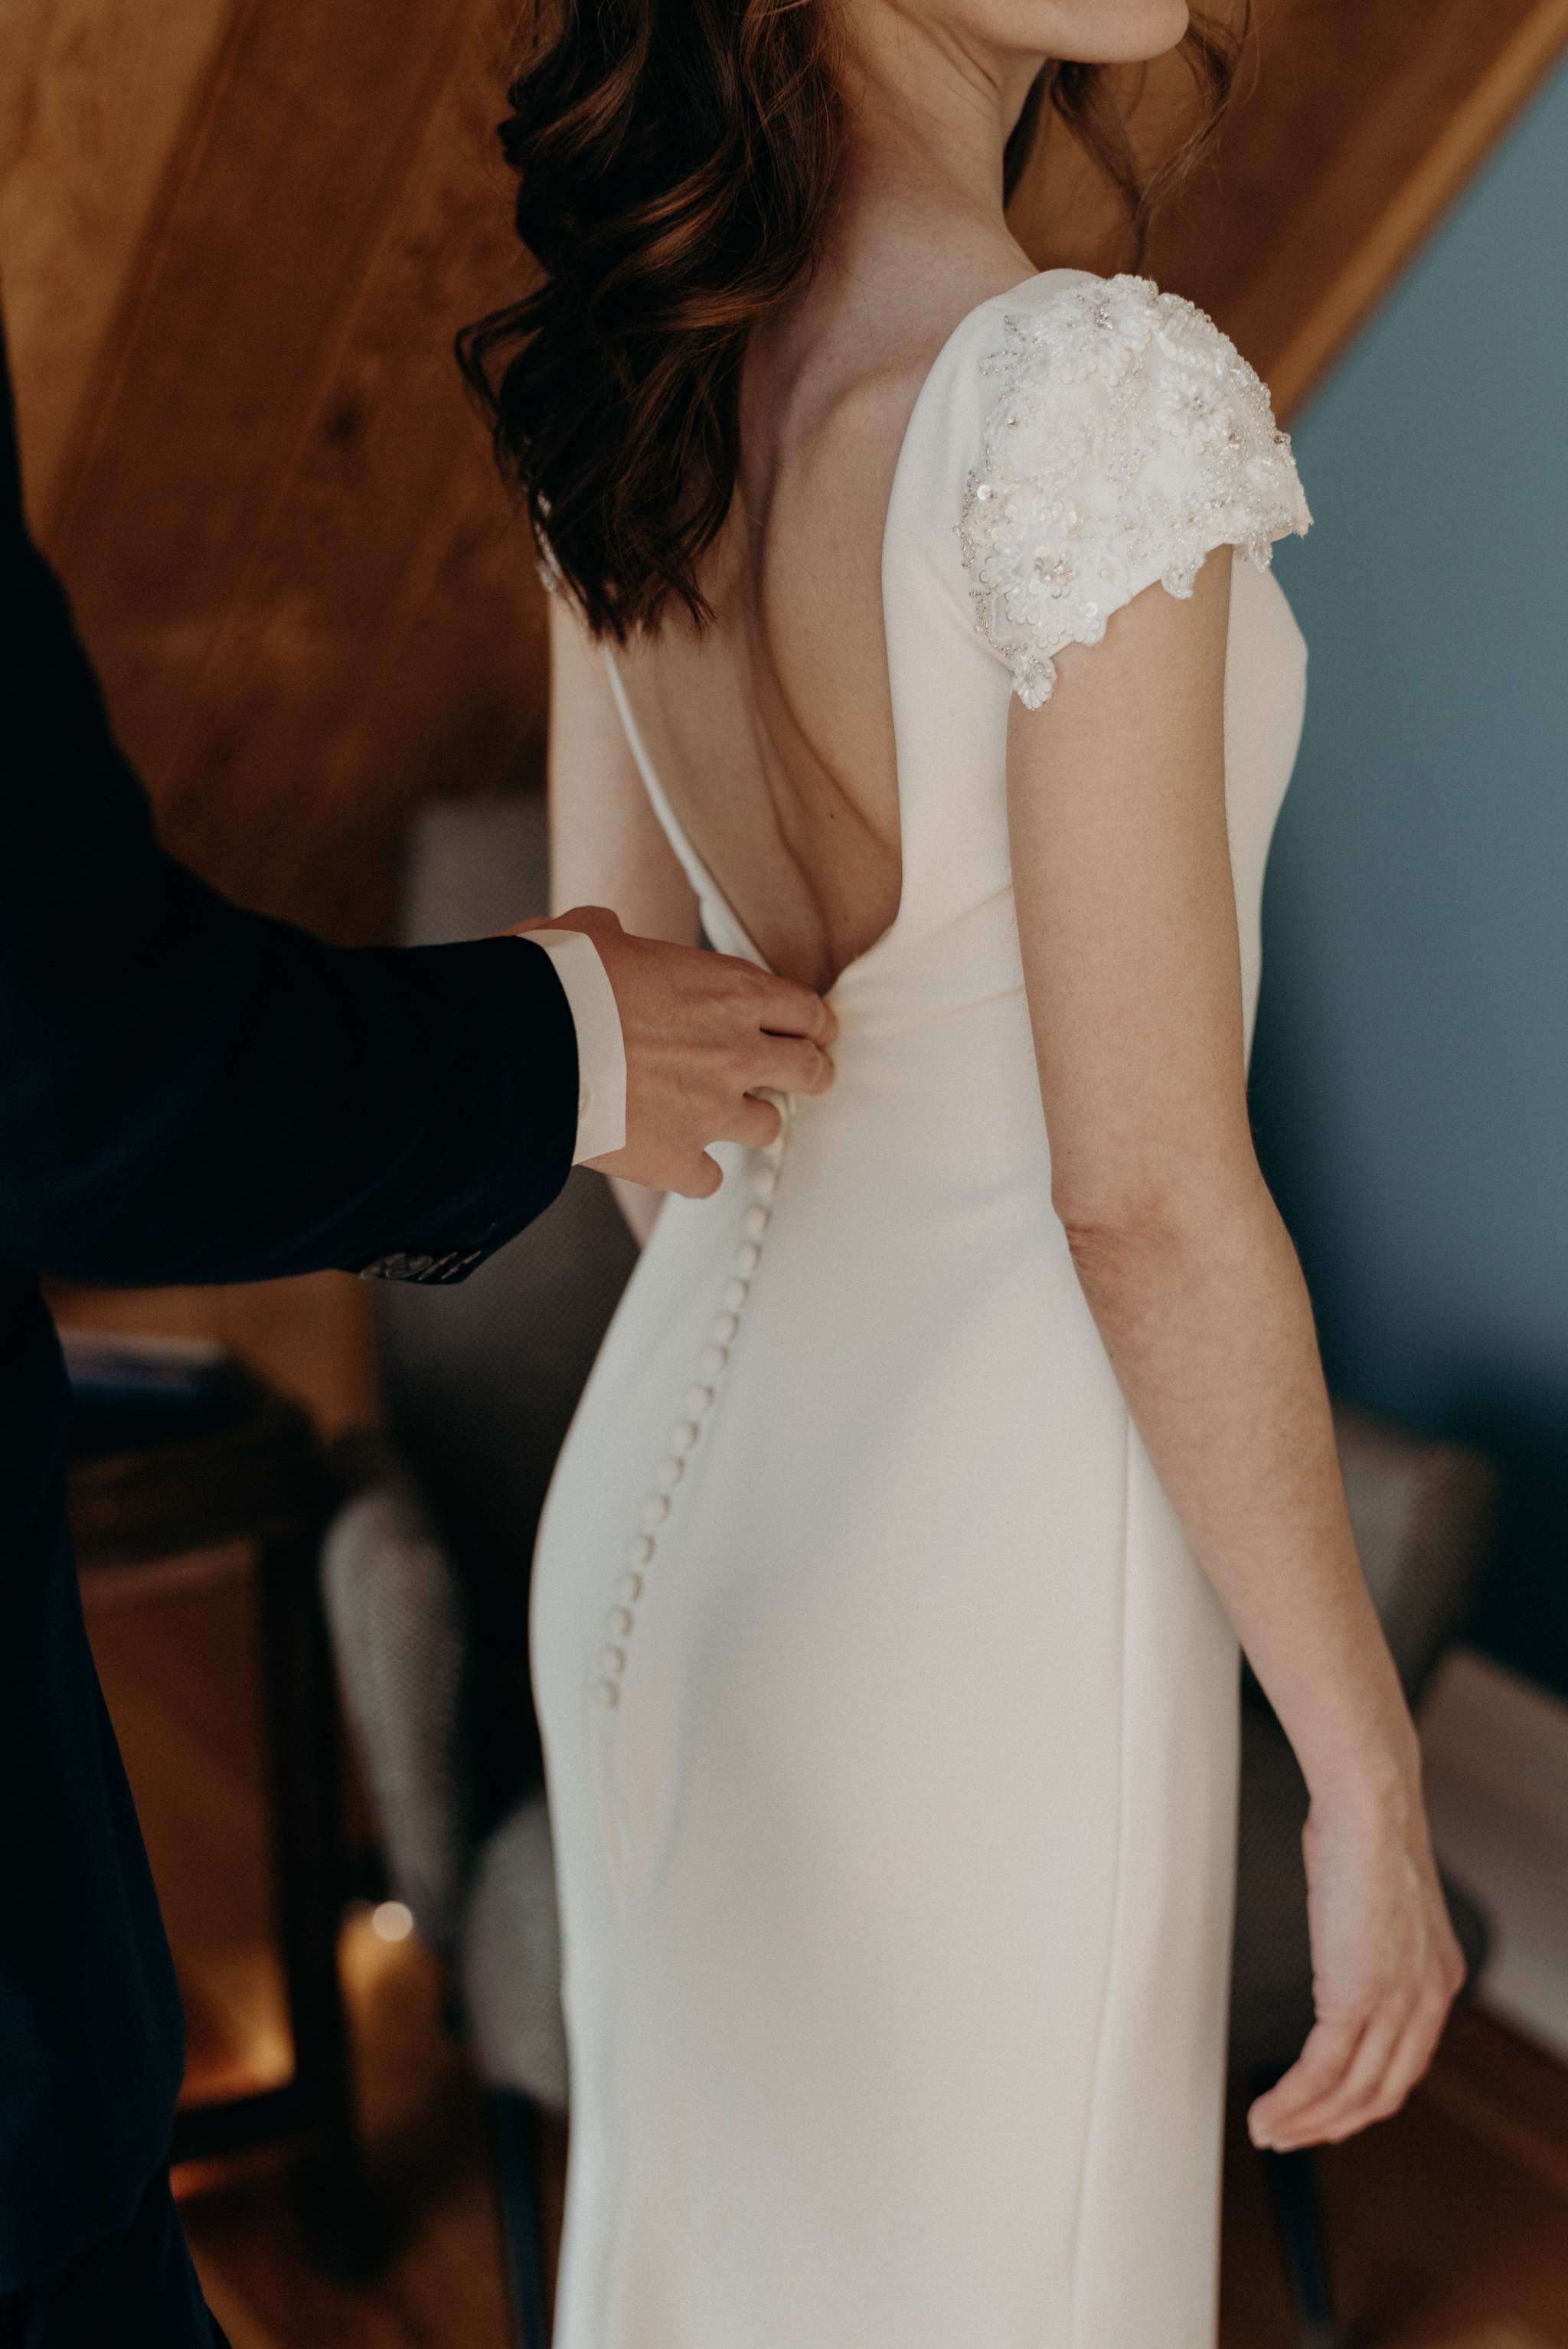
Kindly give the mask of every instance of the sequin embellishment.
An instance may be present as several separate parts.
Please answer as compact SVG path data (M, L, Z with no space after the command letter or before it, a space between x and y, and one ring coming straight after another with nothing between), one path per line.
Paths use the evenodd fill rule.
M985 429L981 468L971 473L958 533L981 635L1009 665L1019 698L1033 710L1049 699L1057 679L1052 656L1069 643L1099 643L1110 615L1157 577L1176 597L1189 596L1206 554L1227 543L1266 568L1275 537L1305 532L1311 522L1285 434L1276 429L1266 388L1229 341L1195 305L1124 274L1066 288L1037 311L1006 314L1004 345L980 363L1001 388Z

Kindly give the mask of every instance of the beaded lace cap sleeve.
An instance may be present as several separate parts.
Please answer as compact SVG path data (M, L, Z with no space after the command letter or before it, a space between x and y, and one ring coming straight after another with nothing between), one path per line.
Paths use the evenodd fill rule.
M1011 669L1017 696L1032 710L1049 699L1057 679L1053 656L1068 644L1099 642L1110 616L1157 579L1176 597L1189 596L1206 554L1227 543L1266 567L1275 538L1305 532L1311 523L1286 436L1275 428L1266 388L1229 341L1192 304L1124 274L1067 286L1037 309L1005 315L1003 345L980 362L999 388L984 429L981 464L970 476L958 533L981 633Z

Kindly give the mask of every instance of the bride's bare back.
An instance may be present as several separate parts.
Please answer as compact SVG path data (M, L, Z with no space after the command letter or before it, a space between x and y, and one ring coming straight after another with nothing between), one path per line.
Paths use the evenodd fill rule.
M701 635L682 614L615 659L651 762L683 828L771 968L824 990L892 924L902 891L898 797L882 601L882 531L903 432L923 379L950 331L969 310L1028 273L1028 263L1006 237L953 241L953 251L933 284L929 246L918 285L892 254L895 282L824 273L750 352L743 392L742 468L731 516L700 571L715 624Z
M1395 2109L1427 2062L1461 1971L1425 1837L1415 1739L1354 1551L1305 1286L1258 1170L1247 1123L1237 905L1227 830L1226 683L1233 554L1222 533L1187 595L1153 584L1113 610L1102 637L1052 651L1061 689L1045 710L1025 697L1007 715L1005 788L1009 895L1049 1149L1050 1197L1098 1332L1098 1350L1059 1393L1095 1393L1109 1361L1152 1463L1289 1733L1314 1795L1307 1841L1317 2023L1298 2063L1252 2110L1259 2140L1287 2147L1345 2135ZM1136 61L1181 36L1182 0L844 0L854 55L845 168L830 233L800 296L752 336L743 384L740 472L729 520L699 574L715 625L701 636L676 619L619 658L632 714L680 826L756 945L778 970L825 988L882 936L900 909L900 823L880 573L885 516L905 427L931 366L961 320L1031 274L999 206L1005 140L1045 58ZM610 904L629 927L679 939L696 935L695 895L643 789L600 654L558 596L551 752L556 905ZM885 1242L903 1114L910 1165L921 1164L946 1072L934 1034L910 1019L906 1081L860 1094L851 1081L854 984L846 985L836 1114L869 1122L840 1164L844 1188L817 1227L797 1189L794 1274L810 1302L789 1326L800 1346L835 1326L851 1351L888 1323L881 1307L835 1324L846 1223L870 1198L878 1224L865 1257L905 1266ZM679 1220L629 1317L668 1312L672 1328L703 1290L678 1252L727 1228ZM894 1379L872 1380L878 1432L843 1452L859 1481L901 1427ZM1039 1175L994 1195L1036 1201L1026 1239L1002 1256L1009 1297L1024 1254L1050 1241ZM578 1738L586 1630L561 1649L563 1740ZM562 1555L562 1588L585 1591L580 1562L614 1546L589 1535L588 1500ZM809 1420L768 1421L760 1495ZM857 1489L854 1558L872 1557L882 1517ZM1077 1458L1040 1488L1040 1526L1078 1478ZM1001 1425L1013 1404L1004 1351L985 1360ZM811 1374L759 1393L821 1400ZM715 1684L694 1671L670 1720ZM605 1423L605 1454L634 1423L614 1409ZM932 1260L951 1263L947 1225L933 1221ZM796 1440L801 1460L843 1441ZM969 1327L973 1288L948 1319ZM944 1361L945 1334L917 1355Z

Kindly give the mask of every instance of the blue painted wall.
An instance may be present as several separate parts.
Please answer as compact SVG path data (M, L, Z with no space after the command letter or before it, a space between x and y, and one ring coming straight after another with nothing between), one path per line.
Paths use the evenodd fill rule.
M1481 1645L1568 1693L1568 67L1559 71L1299 421L1295 442L1316 528L1276 553L1277 570L1311 647L1304 750L1273 851L1265 904L1264 979L1252 1088L1260 1155L1306 1266L1332 1385L1346 1396L1413 1427L1481 1441L1503 1462L1511 1493L1502 1553L1474 1630Z

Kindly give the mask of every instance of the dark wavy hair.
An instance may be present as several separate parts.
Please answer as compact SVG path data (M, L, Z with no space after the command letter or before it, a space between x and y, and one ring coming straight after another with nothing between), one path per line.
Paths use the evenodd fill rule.
M739 461L738 382L751 329L815 264L832 206L844 134L830 0L543 0L499 137L519 181L515 227L542 273L532 293L466 328L458 339L459 364L490 423L501 472L521 494L546 570L573 596L593 635L620 640L658 626L673 598L700 628L712 618L696 574L730 510ZM1194 24L1182 45L1202 100L1198 127L1157 173L1146 173L1100 67L1054 62L1037 78L1005 155L1005 195L1011 197L1049 109L1103 169L1123 199L1137 258L1155 205L1214 140L1230 95L1241 38Z

